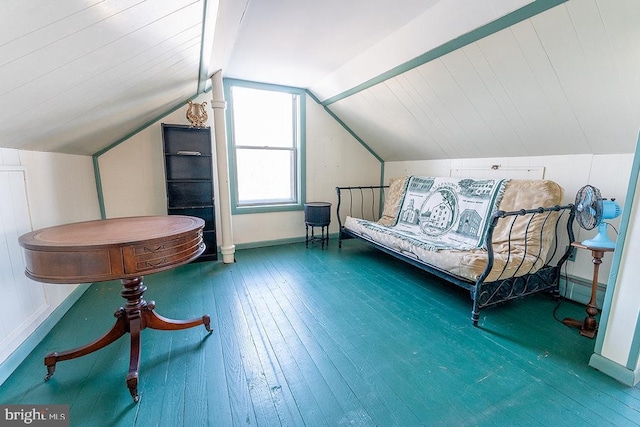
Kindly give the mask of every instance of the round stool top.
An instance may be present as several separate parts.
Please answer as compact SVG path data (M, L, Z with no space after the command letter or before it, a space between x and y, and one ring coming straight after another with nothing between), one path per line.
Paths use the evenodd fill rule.
M313 207L330 207L331 205L331 203L327 202L309 202L304 204L306 205L304 206Z

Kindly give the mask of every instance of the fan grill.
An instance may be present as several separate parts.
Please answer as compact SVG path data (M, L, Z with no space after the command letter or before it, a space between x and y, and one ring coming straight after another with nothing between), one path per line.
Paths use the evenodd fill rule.
M602 199L600 191L596 188L590 185L586 185L580 189L576 195L575 205L576 207L576 219L580 226L586 230L590 230L596 227L602 218Z

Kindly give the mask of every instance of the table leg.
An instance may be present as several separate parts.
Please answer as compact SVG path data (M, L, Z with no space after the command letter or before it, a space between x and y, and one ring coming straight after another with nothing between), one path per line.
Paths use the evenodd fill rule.
M130 334L130 360L129 369L126 379L126 383L134 402L138 402L139 398L137 389L140 365L141 343L141 331L148 327L153 329L166 330L179 330L204 325L207 331L211 333L210 318L207 314L200 318L189 320L175 320L162 317L155 312L155 302L147 303L142 297L147 288L143 283L143 276L122 280L121 296L126 300L125 306L118 309L114 314L117 318L115 325L102 337L84 346L59 353L55 352L48 354L45 358L45 362L48 372L45 377L45 381L49 380L53 374L58 361L73 359L91 353L108 345L115 341L127 332Z
M329 244L329 224L315 224L309 225L309 223L305 223L306 232L305 241L305 245L308 249L309 245L309 242L320 241L322 250L326 244L327 248ZM321 236L319 237L315 236L315 227L321 227ZM311 229L311 236L309 236L309 226Z
M327 225L325 226L326 236L324 237L327 248L328 248L329 244L329 226Z
M129 370L126 379L126 383L134 402L139 402L139 397L137 389L140 364L141 347L140 342L140 338L141 326L140 328L141 319L139 318L129 320L131 328L130 333L130 359Z
M597 290L599 267L602 262L604 252L600 250L592 249L592 262L594 265L594 271L592 281L590 300L586 307L586 311L587 315L582 322L576 319L566 318L562 322L569 326L579 328L581 335L591 338L595 337L598 327L597 321L595 317L598 313L597 300Z
M328 249L329 246L329 225L327 225L326 228L326 245Z
M47 368L47 374L43 380L48 381L54 373L57 362L72 359L86 355L105 347L118 339L128 331L128 327L125 310L121 308L113 314L117 319L115 325L106 334L94 341L86 345L71 350L60 352L53 352L48 354L45 358L44 363Z
M202 317L189 320L179 320L169 319L160 315L155 312L155 301L147 303L142 312L143 320L145 327L158 330L176 330L185 329L201 325L204 325L207 332L212 332L210 325L210 319L209 315L203 315Z

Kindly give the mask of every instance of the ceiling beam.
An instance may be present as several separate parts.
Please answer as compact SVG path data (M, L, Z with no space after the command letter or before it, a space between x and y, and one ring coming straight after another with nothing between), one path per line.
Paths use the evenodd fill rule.
M358 85L329 98L320 103L325 107L383 82L463 47L534 16L568 1L569 0L537 0L501 17L487 24L464 34L418 56Z

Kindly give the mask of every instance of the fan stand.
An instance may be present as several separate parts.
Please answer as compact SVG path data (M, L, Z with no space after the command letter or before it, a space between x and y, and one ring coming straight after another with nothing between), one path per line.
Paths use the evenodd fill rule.
M607 231L608 223L601 221L598 225L598 232L594 238L585 240L582 243L582 245L591 248L603 248L614 249L617 243L608 238Z
M591 250L592 256L592 261L594 265L594 271L592 281L590 300L586 307L587 316L582 322L576 319L566 318L561 321L567 326L579 328L581 335L591 338L595 337L598 327L595 317L598 313L598 310L596 297L599 267L605 252L613 252L615 248L598 247L586 245L582 243L574 242L570 246L582 249Z

